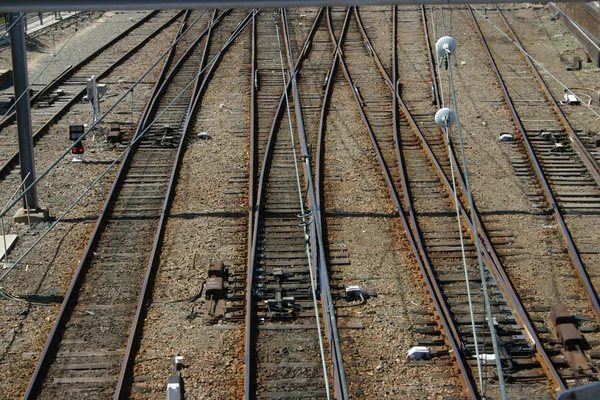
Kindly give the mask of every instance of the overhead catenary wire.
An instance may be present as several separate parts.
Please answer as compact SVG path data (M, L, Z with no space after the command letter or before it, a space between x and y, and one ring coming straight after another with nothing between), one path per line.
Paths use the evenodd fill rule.
M451 179L453 192L453 199L455 204L458 229L462 258L463 269L465 280L471 325L475 351L479 382L482 393L482 396L485 400L485 389L482 364L479 352L479 347L477 331L475 320L468 267L465 246L465 240L463 236L462 225L459 207L458 191L456 182L454 164L450 162ZM446 142L449 160L452 160L452 145L449 130L450 124L449 115L444 121L444 125L443 129ZM441 81L440 66L440 58L444 61L447 67L450 67L450 51L444 48L445 54L443 55L438 54L438 76L440 80L440 87L444 87ZM443 8L440 4L440 9L442 34L445 38L446 30ZM453 87L452 77L449 69L448 80L449 90ZM442 107L444 107L445 101L443 94L441 97L442 103ZM456 116L458 114L455 106ZM477 231L473 233L477 236Z
M105 169L67 208L51 225L29 248L25 253L14 262L0 277L0 282L15 268L19 265L19 264L62 220L85 196L91 189L97 185L100 181L136 143L143 138L145 134L163 114L169 110L172 106L194 83L214 61L222 51L221 49L207 64L204 68L195 75L192 79L155 118L139 135L135 137L113 162L110 163ZM24 299L19 299L0 290L0 296L10 300L15 300L25 302L29 302ZM250 20L249 20L236 32L235 36L239 35ZM261 9L252 10L257 14ZM101 117L104 117L108 111ZM154 65L149 68L154 68Z
M329 379L327 371L326 357L321 324L320 320L318 303L314 277L310 244L310 236L308 232L307 224L302 224L305 237L305 249L307 256L308 268L309 272L312 296L319 342L319 348L322 366L326 395L326 399L331 399L330 394ZM294 164L301 213L300 216L305 216L304 200L302 192L302 188L296 148L291 114L289 97L287 89L287 83L281 44L279 26L276 19L275 24L277 33L277 37L284 93L286 104ZM295 76L294 67L291 68L292 80L295 80Z
M467 294L472 331L473 338L480 385L484 393L484 387L481 360L479 356L479 348L474 313L467 260L465 246L465 240L463 236L461 219L460 216L458 194L456 182L454 166L451 163L450 167L454 201L456 208L456 215L458 227L459 238L463 263L463 267L465 278L465 282ZM450 153L452 152L451 141L449 134L449 125L447 120L444 129L443 128L448 151L450 157Z

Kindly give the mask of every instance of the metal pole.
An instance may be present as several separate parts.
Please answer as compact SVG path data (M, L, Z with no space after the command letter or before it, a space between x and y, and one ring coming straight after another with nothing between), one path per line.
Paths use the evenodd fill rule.
M10 39L12 54L12 61L18 132L20 170L22 179L25 187L28 187L34 182L35 178L33 143L31 132L30 98L28 88L28 73L26 57L24 20L20 18L20 13L9 13L9 22L11 26L10 33ZM30 207L34 210L38 208L36 188L32 187L25 196L23 204L25 208Z

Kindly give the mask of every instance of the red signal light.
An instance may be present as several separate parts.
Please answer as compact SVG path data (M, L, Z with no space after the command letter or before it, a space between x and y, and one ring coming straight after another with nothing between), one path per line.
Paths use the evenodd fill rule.
M84 154L84 147L80 145L81 146L73 147L72 150L72 154Z

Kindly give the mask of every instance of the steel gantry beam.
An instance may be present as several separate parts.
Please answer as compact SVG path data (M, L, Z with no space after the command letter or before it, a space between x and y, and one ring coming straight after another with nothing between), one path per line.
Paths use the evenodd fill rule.
M319 6L380 5L405 4L475 4L489 3L489 0L366 0L226 0L222 1L212 0L176 0L172 1L166 0L1 0L0 5L0 12L24 12L67 11L77 10L82 11L129 10L189 9L222 8L247 8L272 7ZM516 0L496 0L495 3L525 3L528 1ZM575 2L577 0L564 0Z

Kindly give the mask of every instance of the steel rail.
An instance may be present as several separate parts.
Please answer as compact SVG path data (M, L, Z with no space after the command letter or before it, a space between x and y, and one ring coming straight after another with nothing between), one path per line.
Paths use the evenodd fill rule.
M255 198L255 203L250 205L251 219L254 219L252 232L248 240L250 244L247 269L246 283L247 287L246 295L245 337L244 342L245 354L244 377L244 399L249 400L253 398L255 365L253 355L254 334L253 315L254 311L253 302L254 262L256 258L258 231L259 225L264 209L264 198L266 186L266 175L273 151L275 136L285 110L286 93L291 89L291 81L289 80L283 91L272 122L263 159L259 173L258 186ZM314 23L313 28L309 33L298 59L295 74L299 73L302 62L307 55L310 46L308 45L316 32ZM255 114L250 118L255 120L258 107L252 108ZM256 34L252 46L256 51ZM253 62L257 57L257 53L253 52ZM256 126L255 131L250 134L256 138ZM254 81L250 83L254 85Z
M133 368L132 355L137 344L137 332L142 324L151 287L154 280L159 262L159 255L162 245L165 229L165 224L174 195L174 190L185 147L185 137L187 133L195 111L221 58L234 39L245 27L254 10L249 11L246 16L234 30L231 34L229 39L214 59L210 60L211 64L206 71L202 72L205 68L208 58L213 27L231 10L226 10L219 15L217 10L215 9L207 30L205 46L193 90L193 94L183 123L182 134L177 150L167 189L167 194L163 203L159 222L157 227L150 257L147 265L146 272L134 320L128 341L115 395L114 400L122 398L126 393L125 381L129 372ZM204 76L201 83L199 76Z
M428 272L428 260L420 253L417 242L421 240L415 236L409 223L406 219L402 205L377 141L360 100L355 90L352 90L355 101L367 129L383 173L385 180L390 192L391 198L395 205L412 250L433 302L443 328L448 333L447 338L453 351L458 368L460 372L458 378L462 382L465 393L474 399L480 398L478 391L473 383L472 372L465 358L462 350L460 341L455 338L451 327L453 324L448 310L442 297L438 297L439 288L430 274L431 270L430 264ZM342 53L339 58L342 70L351 89L355 87L348 70ZM388 85L393 92L393 85L388 81ZM385 71L381 64L377 65ZM368 46L374 50L369 42ZM330 36L334 33L330 30ZM336 39L332 36L332 40Z
M537 335L536 330L528 315L522 305L510 280L507 275L483 226L479 213L475 209L477 220L473 223L470 219L463 204L459 202L460 211L472 235L478 232L483 244L482 251L486 265L496 280L500 283L499 287L517 320L525 329L530 341L537 348L536 357L549 377L560 390L565 390L565 385ZM453 194L452 186L438 160L404 102L402 98L398 96L403 112L409 123L419 138L423 147L435 168L449 194ZM462 188L466 187L453 152L451 154L451 161L458 172L457 177Z
M115 68L128 59L141 48L150 40L171 24L184 13L180 12L170 19L164 24L159 27L149 35L142 41L120 57L115 63L110 66L97 76L97 79L101 79L109 75ZM79 102L86 92L85 88L78 93L59 110L32 135L34 144L42 138L48 131L50 127L66 113L68 109ZM19 161L19 154L17 150L0 168L0 179L8 175ZM100 54L99 50L88 57L77 66L71 68L71 71L67 71L62 74L66 76L64 79L68 79L68 75L73 71L76 72L76 68L82 67L93 58ZM135 25L136 29L143 22L147 22L148 19L145 18ZM114 41L115 42L127 35L119 35ZM100 49L104 50L114 43L112 42ZM123 33L129 34L133 29L129 29Z
M315 240L311 240L312 254L316 261L315 265L318 273L321 292L322 307L331 354L331 360L333 368L334 383L338 399L349 400L348 386L343 361L341 343L335 313L335 305L331 293L327 262L325 256L325 248L322 225L322 214L316 211L320 209L320 203L317 199L315 192L315 186L312 175L311 163L304 124L301 101L297 83L297 74L293 73L291 77L297 128L301 145L304 171L311 213L314 217L311 226L311 235ZM286 38L285 42L287 51L288 64L291 71L295 71L293 53L291 47L291 41L288 26L286 9L282 9L281 16L283 23L283 27ZM320 8L312 29L317 26L323 14L323 8Z
M59 334L66 324L70 308L76 301L77 293L82 286L89 257L95 249L106 218L110 211L110 207L118 192L119 187L124 177L127 166L130 162L137 146L132 146L127 151L118 169L112 186L100 213L93 231L75 272L54 324L41 355L24 397L24 399L35 398L45 378L46 369L54 350L60 339ZM146 106L135 138L139 137L142 128L147 123L148 115L154 111L155 98L160 95L164 86L163 81L167 81L174 74L166 72L175 52L176 46L172 46L163 65L149 101ZM185 27L185 17L174 40L175 44ZM201 35L197 40L201 40Z
M327 1L319 0L201 0L105 0L26 0L3 0L0 4L0 12L31 11L69 11L73 10L90 11L118 10L167 9L202 9L207 8L212 9L222 7L249 8L254 7L296 7L321 6L328 4L339 6L347 6L356 4L369 5L389 5L390 3L408 5L415 4L415 0L334 0ZM464 0L419 0L420 3L429 4L452 4L487 3L487 0L473 0L468 2ZM526 3L522 0L498 0L499 3ZM571 2L576 0L566 0Z
M246 326L244 342L245 350L244 393L244 399L251 399L251 384L253 376L252 371L254 369L248 366L251 361L248 349L252 347L253 343L253 337L249 327L252 322L253 307L252 300L252 283L254 278L253 267L256 252L252 251L255 233L254 217L257 210L255 205L256 201L256 196L255 179L257 167L257 152L258 126L257 119L258 115L257 92L258 75L257 72L257 19L254 15L252 20L251 53L251 65L252 71L251 75L250 122L249 132L250 146L248 179L249 183L248 215L247 246L249 250L247 256L247 278L246 286L247 286L245 299L246 303L246 309L245 322Z
M557 116L561 124L565 128L568 137L580 158L599 187L600 187L600 167L596 159L590 153L576 133L545 82L538 70L533 63L531 58L525 49L522 43L513 28L509 23L499 6L496 3L496 7L504 23L521 49L520 53L524 58L530 68Z
M458 204L463 218L472 236L478 231L483 244L482 251L486 265L496 280L500 283L499 287L517 320L524 328L530 340L537 349L536 356L542 367L558 388L564 390L565 386L558 372L554 367L550 358L537 335L537 331L521 303L519 298L498 257L481 221L479 214L475 209L477 221L472 222L461 200ZM430 146L403 100L400 94L396 93L399 104L407 121L421 142L422 146L449 195L453 195L453 189L444 171ZM465 186L463 178L453 153L451 153L451 161L458 172L456 175L463 189ZM372 53L384 79L389 80L389 76L385 72L377 53L372 48ZM370 44L368 36L364 39ZM428 46L430 53L432 47Z
M485 50L488 56L501 88L507 105L511 114L513 121L517 127L524 144L531 163L540 184L543 190L546 200L552 208L553 214L561 232L569 255L573 264L574 269L581 283L595 315L597 319L597 324L600 320L600 305L595 291L586 271L578 251L569 231L553 193L538 160L532 145L526 133L526 130L519 116L508 92L508 88L504 82L477 20L470 6L469 10Z
M48 83L41 89L30 97L30 105L32 106L36 104L38 99L45 95L52 89L57 86L57 83L65 78L75 66L70 65L66 68L57 76ZM11 113L1 117L4 117L0 121L0 131L6 127L13 123L16 117L16 111L12 111ZM30 84L30 88L31 86L34 84Z
M255 186L255 182L257 163L257 138L258 134L257 113L257 90L258 80L256 56L257 52L256 45L257 34L256 19L256 14L252 18L251 47L251 70L250 109L250 118L249 135L250 141L249 164L248 180L249 184L248 215L248 247L252 246L254 219L256 190ZM246 262L250 265L250 259ZM250 251L247 256L250 257Z

